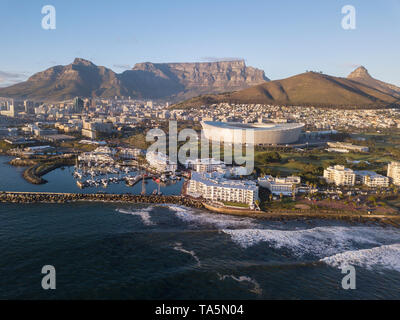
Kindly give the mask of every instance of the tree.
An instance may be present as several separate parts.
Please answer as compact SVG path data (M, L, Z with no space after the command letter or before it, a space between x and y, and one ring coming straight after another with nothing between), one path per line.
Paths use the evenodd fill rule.
M296 185L293 184L292 187L292 197L293 201L296 201Z
M275 151L271 152L268 152L265 157L265 161L268 162L275 163L273 162L277 163L281 162L282 159L279 153Z

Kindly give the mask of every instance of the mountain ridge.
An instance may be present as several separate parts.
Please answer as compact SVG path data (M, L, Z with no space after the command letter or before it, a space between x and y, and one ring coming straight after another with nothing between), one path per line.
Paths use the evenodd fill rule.
M306 106L345 108L360 108L383 107L398 106L400 96L384 91L362 82L356 80L331 76L324 74L313 72L308 72L297 75L284 79L271 81L242 90L230 93L215 95L207 95L194 98L170 107L173 108L186 108L225 102L227 103L293 105Z
M96 65L90 61L78 57L70 65L58 65L32 75L27 81L4 88L0 88L0 96L4 96L47 101L57 101L70 99L76 96L85 97L100 97L107 98L115 96L129 96L133 98L183 100L205 93L217 93L247 88L253 85L269 81L262 70L246 66L244 61L232 61L189 63L154 63L148 62L136 64L131 70L127 70L119 74L105 67Z
M373 87L386 93L388 93L392 95L397 96L400 98L400 87L395 86L395 85L384 82L376 79L371 76L368 71L364 66L360 66L350 73L347 79L353 80Z

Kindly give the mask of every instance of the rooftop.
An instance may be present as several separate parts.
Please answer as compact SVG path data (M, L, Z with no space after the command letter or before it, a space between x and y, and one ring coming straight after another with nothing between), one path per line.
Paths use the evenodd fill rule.
M251 123L227 122L209 121L205 121L201 123L203 124L215 127L229 129L251 129L260 131L271 130L282 130L302 128L305 126L301 123Z
M258 187L255 182L248 180L231 180L224 178L223 174L212 172L214 173L206 173L192 172L191 179L202 183L208 186L229 188L247 190L256 191Z

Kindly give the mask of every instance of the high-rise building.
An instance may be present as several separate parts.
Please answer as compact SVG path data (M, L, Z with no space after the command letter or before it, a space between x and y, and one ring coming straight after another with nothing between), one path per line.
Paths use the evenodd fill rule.
M388 170L387 175L391 180L391 182L395 185L400 186L400 162L391 162L388 166Z
M24 110L26 114L33 114L35 113L34 109L35 105L33 101L25 100L24 101Z
M76 97L73 102L73 112L76 113L82 113L84 106L84 102L81 98L77 97Z

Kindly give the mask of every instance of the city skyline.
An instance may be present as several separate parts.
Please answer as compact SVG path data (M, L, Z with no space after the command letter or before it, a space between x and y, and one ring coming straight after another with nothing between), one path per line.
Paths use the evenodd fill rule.
M240 2L236 1L213 3L207 1L199 4L176 1L167 4L159 1L140 3L96 4L72 2L65 3L56 0L49 3L4 1L0 6L0 25L10 31L1 35L3 48L0 52L0 86L2 87L26 80L30 75L56 65L68 65L77 56L119 72L132 68L137 63L149 61L157 63L166 62L200 62L221 60L244 59L247 65L263 69L267 77L273 80L284 78L310 70L322 71L328 74L345 77L358 66L365 65L374 77L399 86L397 53L400 48L397 40L400 30L397 22L400 15L400 1L388 0L378 3L336 1L328 3L316 3L309 1L300 4L287 1L279 4L261 1ZM42 6L52 4L56 9L56 30L43 30L40 22L44 16L41 12ZM341 12L342 7L349 4L356 8L356 30L344 30L340 24L344 16Z

